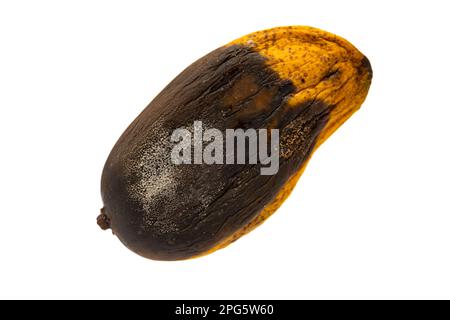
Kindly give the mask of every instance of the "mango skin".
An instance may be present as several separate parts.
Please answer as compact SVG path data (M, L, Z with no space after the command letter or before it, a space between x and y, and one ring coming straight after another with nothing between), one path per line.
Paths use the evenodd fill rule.
M253 33L215 50L189 66L166 87L133 122L121 136L108 157L102 175L101 190L104 207L97 221L103 229L110 228L129 249L144 257L159 260L181 260L204 255L226 246L259 225L275 212L293 189L314 150L359 108L367 95L372 76L369 60L347 41L324 31L308 27L281 27ZM175 165L170 162L170 154L173 144L169 137L175 129L192 125L198 119L209 127L221 130L243 128L276 128L280 130L280 165L278 173L272 176L260 175L260 165Z

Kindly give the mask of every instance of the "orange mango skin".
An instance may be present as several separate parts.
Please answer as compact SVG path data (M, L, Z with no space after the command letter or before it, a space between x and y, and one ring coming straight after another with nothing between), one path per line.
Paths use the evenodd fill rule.
M215 50L190 66L171 82L123 133L107 160L102 176L102 197L105 204L97 223L104 229L111 228L113 232L129 249L146 258L157 260L181 260L200 257L225 247L261 224L277 210L292 191L315 150L361 106L368 92L372 77L372 70L368 59L346 40L324 31L310 27L293 26L275 28L249 34ZM161 161L164 155L153 150L155 145L166 147L164 132L202 119L220 128L280 128L280 172L269 180L259 176L248 177L247 168L226 167L214 168L208 166L173 168ZM177 197L162 193L155 197L154 190L161 189L170 174L176 171L178 175L174 181L183 187L176 190ZM227 183L223 190L216 190L212 180ZM219 200L210 202L205 194ZM231 177L237 177L232 184L227 180ZM201 206L197 204L199 198L205 201ZM192 196L198 191L200 197ZM246 204L242 210L239 204ZM206 115L203 119L197 115ZM236 191L233 195L228 190Z
M252 221L219 244L200 256L204 256L227 246L256 228L269 218L282 204L289 196L306 168L308 162L315 150L353 114L360 108L368 93L371 84L373 73L371 65L367 57L365 56L348 41L338 36L316 28L305 26L286 26L273 28L252 33L235 40L228 45L242 44L250 46L267 58L267 66L278 73L280 77L291 80L298 89L298 93L292 96L288 103L294 106L311 99L322 100L328 104L336 106L331 113L326 125L320 134L310 155L297 172L293 175L276 196ZM334 72L338 70L346 78L326 83L321 80L329 71Z

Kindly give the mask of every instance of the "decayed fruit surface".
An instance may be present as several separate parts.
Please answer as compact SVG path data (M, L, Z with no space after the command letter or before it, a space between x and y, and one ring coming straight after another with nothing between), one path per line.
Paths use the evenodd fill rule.
M128 248L147 258L162 260L177 260L200 256L224 247L260 224L276 210L291 192L315 149L360 107L368 92L372 76L372 70L368 59L346 40L324 31L309 27L294 26L274 28L249 34L211 52L188 67L169 84L132 123L121 136L111 152L103 170L101 186L104 206L97 222L104 229L110 228ZM200 121L208 127L221 130L241 128L268 129L279 129L279 171L273 175L260 175L261 164L209 164L175 165L170 158L173 145L170 138L175 129L192 126L195 121Z

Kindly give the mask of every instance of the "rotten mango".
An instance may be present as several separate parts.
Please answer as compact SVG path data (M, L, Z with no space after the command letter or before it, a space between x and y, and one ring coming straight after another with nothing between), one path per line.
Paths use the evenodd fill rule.
M113 232L129 249L147 258L161 260L178 260L201 256L226 246L259 225L277 210L295 186L313 152L343 123L361 106L368 92L372 77L372 70L368 59L346 40L327 32L309 27L294 26L274 28L249 34L211 52L182 71L144 110L123 133L113 148L104 167L101 183L101 192L104 206L97 222L104 229L111 228ZM199 121L211 128L224 132L228 129L277 129L279 133L278 165L277 172L271 175L261 175L262 163L216 164L200 163L188 165L174 164L170 157L175 144L171 138L174 131L180 128L193 131L193 124Z

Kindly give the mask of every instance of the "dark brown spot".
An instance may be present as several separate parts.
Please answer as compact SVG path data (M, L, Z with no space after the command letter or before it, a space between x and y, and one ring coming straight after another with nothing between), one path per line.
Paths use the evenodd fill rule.
M313 149L317 137L326 123L331 107L320 101L308 101L296 106L288 105L289 96L298 90L289 79L281 79L278 74L266 66L265 58L249 47L235 45L218 49L202 58L186 69L162 91L130 126L121 137L111 153L102 175L102 197L108 212L99 216L100 227L107 227L113 221L113 231L130 249L144 256L155 259L174 260L187 258L207 251L242 228L255 218L261 211L278 193L293 174L298 171ZM208 126L221 130L243 128L272 128L280 130L280 141L281 155L278 173L272 176L260 175L261 164L209 165L205 164L176 166L168 161L159 163L170 150L170 134L173 130L191 125L198 119ZM163 154L148 152L147 165L159 164L158 169L150 172L147 181L157 182L164 177L160 172L176 172L172 193L163 193L153 198L133 198L129 191L142 177L143 168L137 165L142 159L142 152L156 145L167 146Z
M364 57L361 61L361 64L359 70L360 74L366 72L368 73L370 80L373 76L373 73L371 65L369 60L365 55Z

